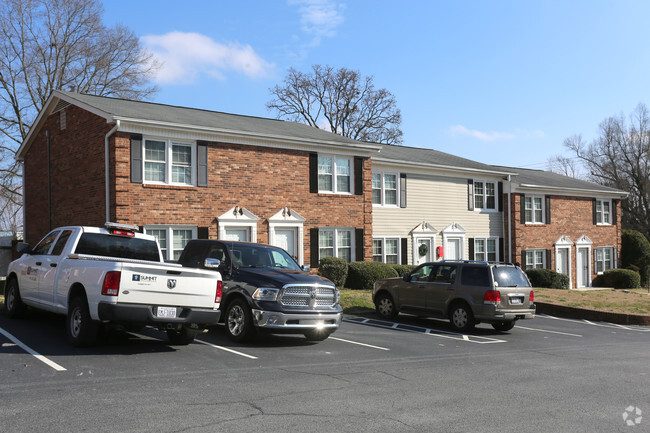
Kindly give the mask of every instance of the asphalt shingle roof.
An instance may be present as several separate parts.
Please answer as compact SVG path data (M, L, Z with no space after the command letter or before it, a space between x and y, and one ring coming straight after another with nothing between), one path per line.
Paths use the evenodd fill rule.
M468 169L483 170L497 172L503 171L493 166L453 155L432 149L419 148L396 145L382 145L380 152L376 156L376 158L389 160L428 164ZM505 171L506 173L513 171Z

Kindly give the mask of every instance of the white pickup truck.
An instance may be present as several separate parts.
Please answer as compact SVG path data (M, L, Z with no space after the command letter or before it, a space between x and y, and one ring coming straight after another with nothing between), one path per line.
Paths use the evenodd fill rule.
M85 346L94 342L102 324L116 324L129 328L151 325L165 330L171 343L182 345L191 343L196 333L208 326L217 324L220 316L219 308L222 292L221 274L215 271L187 268L164 262L158 243L153 236L137 233L137 227L107 223L106 228L73 226L57 228L49 233L31 250L28 244L19 243L18 250L24 255L9 265L5 289L5 312L10 317L20 317L25 311L27 306L67 315L66 325L68 339L73 346ZM217 268L218 260L212 260L206 267Z

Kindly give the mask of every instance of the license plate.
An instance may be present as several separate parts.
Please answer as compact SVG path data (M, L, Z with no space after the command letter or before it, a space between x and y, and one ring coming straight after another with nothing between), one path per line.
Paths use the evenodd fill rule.
M514 297L510 298L510 304L515 305L520 305L523 303L523 299L519 297Z
M176 318L176 307L158 307L157 309L157 313L156 317L161 318Z

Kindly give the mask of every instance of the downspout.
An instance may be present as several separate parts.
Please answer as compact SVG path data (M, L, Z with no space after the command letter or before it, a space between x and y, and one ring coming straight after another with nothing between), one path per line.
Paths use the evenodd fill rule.
M110 136L114 134L118 130L120 125L120 121L116 120L115 126L106 134L105 139L105 179L106 213L106 217L105 221L108 222L110 221L110 175L109 152L109 142Z
M508 249L508 262L513 264L512 257L512 250L513 246L512 237L512 217L513 213L511 197L512 191L511 177L510 173L507 177L508 185L508 208L507 225L509 246Z
M48 231L52 230L52 215L51 192L51 175L50 168L51 170L50 155L50 130L48 129L45 131L46 135L46 144L47 166L47 190L48 212Z

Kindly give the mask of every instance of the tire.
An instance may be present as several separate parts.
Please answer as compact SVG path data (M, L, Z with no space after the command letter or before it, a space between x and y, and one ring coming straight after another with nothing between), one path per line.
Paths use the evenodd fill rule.
M503 332L511 330L515 325L515 321L503 321L501 322L496 322L491 324L494 329L498 331Z
M304 333L304 335L307 341L312 341L316 342L319 341L323 341L326 339L330 336L332 332L325 330L321 330L315 329Z
M19 292L18 283L16 279L12 278L12 279L8 281L5 290L5 294L4 309L7 316L11 318L19 318L23 316L26 310L26 305L23 303Z
M449 314L450 323L453 329L460 332L465 332L473 329L476 323L471 309L465 302L458 302L453 304L450 310L450 316Z
M249 341L256 333L253 323L251 310L246 301L242 299L236 299L227 306L224 322L227 334L232 341L239 342Z
M193 342L198 331L184 327L180 330L166 330L167 337L172 345L188 345Z
M393 319L397 317L398 313L394 303L393 299L390 294L385 293L381 293L376 299L375 304L377 313L383 318L389 319Z
M66 326L68 340L70 344L76 347L84 347L90 345L95 342L99 331L99 322L92 320L89 311L88 305L85 297L81 296L76 296L69 302Z

